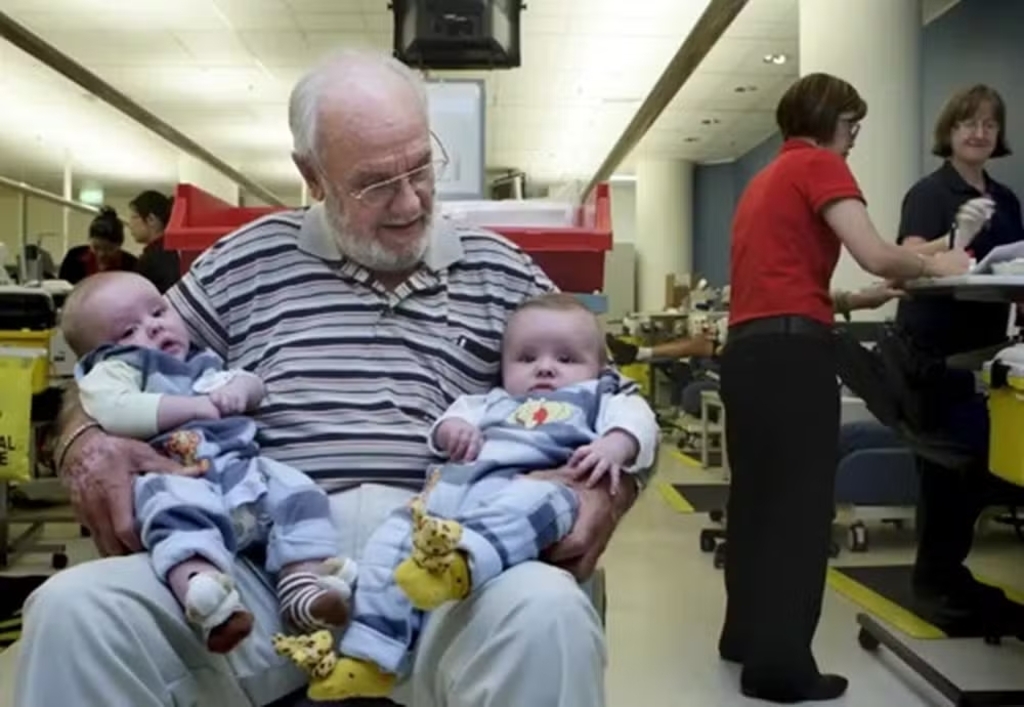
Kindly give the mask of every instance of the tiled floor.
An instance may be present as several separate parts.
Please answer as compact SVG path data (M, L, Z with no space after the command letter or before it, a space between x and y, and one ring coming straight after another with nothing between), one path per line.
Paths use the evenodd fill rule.
M627 517L605 559L609 584L608 634L610 647L608 682L610 707L726 707L756 703L737 696L737 669L719 662L715 648L723 604L722 575L711 566L710 556L700 553L696 537L707 520L701 515L684 515L672 510L654 488ZM866 654L856 643L855 606L829 591L815 648L821 666L851 677L851 692L836 707L916 707L948 704L888 654ZM979 642L931 641L916 644L961 680L983 680L1023 688L1024 645L1010 641L1000 648L985 647ZM995 531L981 540L973 564L990 577L1024 589L1024 546ZM844 554L844 562L855 558L869 563L906 561L912 554L911 533L879 530L872 535L872 552L859 556ZM684 467L670 454L662 454L661 480L672 482L696 477L707 482L708 473ZM0 655L0 707L10 707L14 650ZM71 549L72 561L81 561L89 552L87 541L73 540ZM16 569L23 572L44 569L46 564L32 566L22 563Z

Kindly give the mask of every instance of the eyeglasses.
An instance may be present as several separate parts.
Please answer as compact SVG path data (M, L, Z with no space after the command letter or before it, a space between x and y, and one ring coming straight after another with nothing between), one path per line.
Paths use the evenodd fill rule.
M438 178L442 177L445 170L449 163L449 158L443 144L437 136L431 133L432 141L437 143L441 155L426 164L390 178L376 182L361 189L348 193L352 198L368 206L375 207L381 207L390 204L401 192L403 186L407 181L414 191L420 191L431 188Z
M962 130L972 133L977 132L979 128L987 134L998 132L1000 126L997 121L991 120L972 119L970 120L964 120L957 123L957 127Z

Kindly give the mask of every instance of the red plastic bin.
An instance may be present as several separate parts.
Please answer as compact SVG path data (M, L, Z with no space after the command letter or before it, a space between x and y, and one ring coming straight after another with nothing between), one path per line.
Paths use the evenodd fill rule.
M575 222L571 228L494 226L489 229L508 237L529 254L560 289L567 292L590 293L603 289L605 254L612 246L610 191L607 183L598 184L586 202L577 208ZM282 209L278 207L235 207L190 184L179 184L176 188L171 216L165 232L165 247L181 251L183 273L195 258L220 238L241 226L262 216Z

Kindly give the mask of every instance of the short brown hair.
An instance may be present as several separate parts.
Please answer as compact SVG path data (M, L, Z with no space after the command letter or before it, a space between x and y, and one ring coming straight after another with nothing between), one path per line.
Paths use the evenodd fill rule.
M841 114L853 114L849 117L854 123L861 120L867 115L867 104L852 85L841 79L825 73L814 73L803 77L790 86L779 101L776 112L776 121L784 139L797 137L808 138L824 143L833 139Z
M961 90L950 97L940 113L935 125L932 152L936 156L947 158L952 156L951 134L958 124L975 116L983 104L989 104L999 125L996 144L991 157L996 158L1012 154L1005 137L1005 104L1001 96L995 89L983 84L978 84Z

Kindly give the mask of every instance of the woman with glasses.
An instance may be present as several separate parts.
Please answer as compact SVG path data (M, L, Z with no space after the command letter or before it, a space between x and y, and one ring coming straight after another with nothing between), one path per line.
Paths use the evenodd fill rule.
M103 271L114 271L119 270L136 271L138 263L137 258L123 249L124 237L124 226L113 207L103 207L90 224L88 244L69 249L61 264L58 277L72 284L76 284L87 276Z
M726 576L727 610L719 647L722 658L742 663L741 690L747 696L777 702L835 699L846 691L846 678L820 673L810 648L821 610L834 507L834 477L838 460L840 408L832 330L836 304L828 288L843 245L865 271L891 281L965 273L969 262L964 252L948 251L926 256L884 241L876 231L846 160L868 107L851 84L820 72L803 77L788 89L777 106L776 119L785 141L775 159L751 180L737 204L732 230L729 329L721 360L721 393L726 411L726 441L732 476L728 512Z
M918 531L919 542L913 582L918 611L955 634L987 616L999 627L1018 626L1024 632L1024 609L1009 601L1001 591L978 583L963 564L971 548L975 523L984 506L999 503L1024 503L1024 493L987 473L988 418L983 397L976 393L972 371L947 369L942 362L948 356L1005 345L1010 307L1003 303L971 302L937 298L918 298L900 302L896 323L921 351L935 358L931 379L921 389L936 428L979 452L978 466L971 474L945 468L920 457L917 461L921 480ZM974 85L952 95L936 120L932 153L944 159L940 167L916 183L904 197L898 241L919 249L947 248L951 235L980 261L995 247L1024 240L1021 205L1015 194L985 171L989 161L1011 154L1005 133L1006 119L1005 104L997 91L985 85Z

